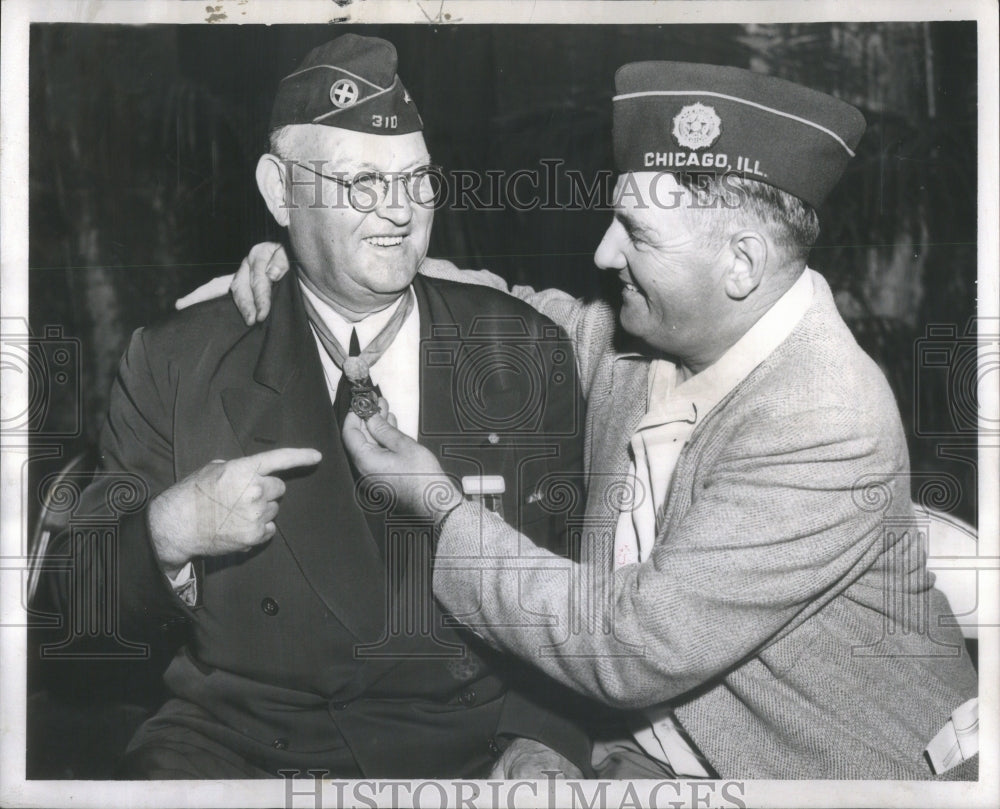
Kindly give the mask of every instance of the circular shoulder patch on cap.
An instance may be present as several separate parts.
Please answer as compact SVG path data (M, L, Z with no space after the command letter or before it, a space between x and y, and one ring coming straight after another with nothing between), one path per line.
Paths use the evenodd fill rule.
M697 102L683 107L673 120L672 134L679 146L695 150L709 147L718 139L721 133L721 120L712 107Z
M329 94L331 102L338 108L346 108L352 106L358 101L360 93L357 84L350 79L343 78L331 85Z

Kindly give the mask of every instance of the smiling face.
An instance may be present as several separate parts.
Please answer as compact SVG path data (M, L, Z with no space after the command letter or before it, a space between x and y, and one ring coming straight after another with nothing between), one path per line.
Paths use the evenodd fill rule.
M350 319L387 307L409 286L427 252L434 208L413 204L399 181L391 184L383 200L369 212L355 210L349 203L346 189L329 179L319 177L297 163L338 178L350 179L360 172L405 172L430 164L430 158L421 132L392 136L375 135L318 125L292 126L282 140L282 160L265 155L258 168L258 181L266 200L269 196L267 172L281 172L280 188L285 204L283 209L267 202L279 223L287 225L295 257L308 280ZM262 179L261 166L271 159Z
M616 272L623 285L620 319L624 329L657 349L678 358L692 369L714 361L716 349L714 331L721 325L728 299L724 286L724 269L720 261L720 250L708 244L695 218L708 212L689 209L691 199L688 192L669 173L637 172L620 176L615 191L614 218L595 253L595 262L600 268Z

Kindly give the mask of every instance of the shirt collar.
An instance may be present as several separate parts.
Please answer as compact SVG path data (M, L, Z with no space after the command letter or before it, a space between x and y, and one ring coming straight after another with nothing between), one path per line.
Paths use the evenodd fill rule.
M300 281L299 285L303 293L310 301L334 336L346 351L349 346L352 329L356 329L359 345L362 350L379 334L404 299L404 294L386 308L368 315L356 322L349 321L314 293ZM410 287L405 294L412 294Z
M724 398L733 390L789 336L813 301L815 272L807 268L793 284L752 327L713 364L699 373L684 379L677 364L664 360L653 360L649 377L649 410L639 425L640 429L678 419L699 422Z

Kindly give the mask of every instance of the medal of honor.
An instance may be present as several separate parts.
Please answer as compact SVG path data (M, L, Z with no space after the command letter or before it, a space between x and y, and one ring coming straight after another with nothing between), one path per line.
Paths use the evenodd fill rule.
M350 409L363 420L367 421L371 416L378 412L378 396L370 376L368 364L359 357L347 357L343 365L343 372L347 377L351 385L351 396Z
M379 412L378 397L369 377L361 382L352 381L350 409L358 416L366 422L370 417Z

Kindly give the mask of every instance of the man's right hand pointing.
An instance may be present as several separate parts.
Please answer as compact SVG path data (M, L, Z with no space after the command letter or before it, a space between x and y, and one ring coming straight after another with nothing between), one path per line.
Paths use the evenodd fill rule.
M169 576L175 576L193 557L218 555L248 550L269 540L276 531L274 520L278 512L278 501L285 492L285 483L272 473L318 464L323 456L317 450L306 448L281 448L227 461L213 461L164 491L149 504L149 522L154 548L164 570Z

